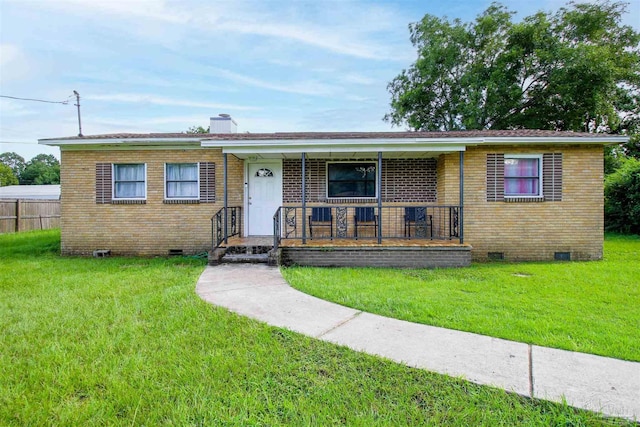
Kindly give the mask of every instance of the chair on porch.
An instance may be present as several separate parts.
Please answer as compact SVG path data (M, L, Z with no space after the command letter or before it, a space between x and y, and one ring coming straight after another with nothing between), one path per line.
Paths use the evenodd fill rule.
M313 239L314 228L318 229L327 228L329 229L330 238L333 239L333 218L330 207L312 207L312 211L308 218L309 230L310 238Z
M354 224L354 236L357 241L358 237L358 228L367 227L373 227L374 231L374 237L377 237L378 225L378 217L375 213L375 209L372 207L355 207Z
M410 239L411 237L411 227L414 227L414 237L428 237L433 239L433 220L432 215L427 215L426 211L426 207L405 207L404 224L404 236ZM428 235L426 234L428 229Z

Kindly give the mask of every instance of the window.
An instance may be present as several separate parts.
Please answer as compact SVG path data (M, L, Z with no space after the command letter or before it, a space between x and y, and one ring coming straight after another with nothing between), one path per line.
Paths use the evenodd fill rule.
M198 199L199 195L199 186L198 182L199 172L197 163L167 163L165 166L165 197L168 199Z
M114 199L146 199L146 164L113 164L114 172L113 171L114 180Z
M375 163L369 163L360 162L356 163L327 163L328 174L327 193L328 197L376 197L376 168Z
M487 153L487 172L486 181L488 202L537 202L546 201L559 202L563 200L563 152L525 155L507 155L500 153Z
M541 166L542 162L541 156L535 155L523 155L517 156L513 155L504 155L504 197L541 197Z
M263 178L264 177L274 177L273 171L270 169L266 168L262 168L258 170L257 170L255 174L255 177Z

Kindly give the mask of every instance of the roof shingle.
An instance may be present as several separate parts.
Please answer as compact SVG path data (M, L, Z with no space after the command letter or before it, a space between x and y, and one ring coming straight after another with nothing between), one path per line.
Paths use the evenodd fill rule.
M336 139L386 139L419 138L488 138L511 137L568 137L579 138L609 137L613 135L579 132L520 129L512 130L478 130L456 131L410 132L405 131L397 132L292 132L258 133L206 134L166 133L149 133L145 134L125 133L65 137L41 139L41 141L64 140L76 140L141 139L146 140L173 139L216 140L289 140Z

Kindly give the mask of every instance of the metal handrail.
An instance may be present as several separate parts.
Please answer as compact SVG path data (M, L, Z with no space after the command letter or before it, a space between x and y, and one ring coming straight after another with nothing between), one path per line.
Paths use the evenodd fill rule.
M242 208L238 206L233 207L227 207L227 213L228 221L226 233L225 234L224 225L225 209L224 207L219 210L211 217L212 229L212 249L214 250L219 247L229 237L239 235L241 228Z
M281 241L281 215L282 209L283 208L279 207L273 217L274 229L274 250L277 250Z

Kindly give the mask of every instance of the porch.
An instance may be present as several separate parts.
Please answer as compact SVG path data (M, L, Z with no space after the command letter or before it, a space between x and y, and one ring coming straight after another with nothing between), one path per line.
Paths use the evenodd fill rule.
M463 219L463 172L464 146L443 142L385 139L373 141L352 141L343 139L267 142L260 140L230 145L221 140L210 143L223 149L224 207L217 215L213 225L214 246L228 247L231 236L273 236L271 262L288 265L436 267L464 266L470 263L470 246L464 244ZM242 206L230 207L228 201L228 155L242 160L244 172L244 194Z
M213 230L220 241L211 256L211 263L230 262L254 262L258 259L276 265L298 265L336 267L372 267L427 268L462 267L471 263L471 246L461 242L459 222L460 206L400 206L394 205L381 207L356 205L323 205L319 206L280 206L273 217L274 235L242 237L241 229L241 207L227 208L227 239L224 238L224 210L220 211L213 219Z

